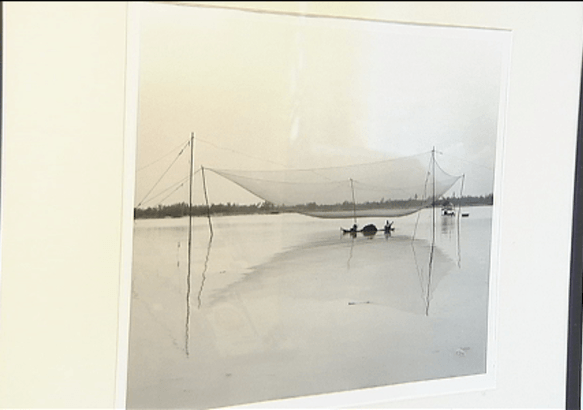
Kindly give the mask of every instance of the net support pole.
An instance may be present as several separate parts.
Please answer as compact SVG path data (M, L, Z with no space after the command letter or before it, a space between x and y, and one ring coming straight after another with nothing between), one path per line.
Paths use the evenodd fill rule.
M203 187L205 199L207 210L207 215L209 224L209 228L211 236L213 235L213 230L211 218L210 208L206 184L206 180L204 167L201 166L202 177Z
M191 133L190 146L189 194L189 200L188 215L189 215L187 251L187 281L186 304L185 345L185 352L187 357L189 357L189 340L190 304L191 282L191 266L192 244L192 199L194 163L194 133Z
M188 211L189 219L188 242L188 268L190 272L191 243L192 239L192 204L193 184L194 162L194 133L191 133L190 146L190 160L189 183L189 204Z
M462 203L463 192L465 181L465 174L462 174L460 190L460 194L458 208L458 220L461 213Z
M457 245L458 251L458 267L461 267L461 224L462 208L463 192L465 180L465 174L462 174L461 185L460 189L458 209L457 218Z
M351 189L353 205L353 216L355 226L357 224L356 209L356 203L354 189L354 185L352 177L350 180L351 185Z

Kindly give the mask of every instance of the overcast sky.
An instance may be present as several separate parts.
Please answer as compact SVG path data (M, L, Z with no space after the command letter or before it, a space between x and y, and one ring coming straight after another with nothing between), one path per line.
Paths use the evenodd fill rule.
M501 85L507 74L504 70L508 36L501 31L405 25L344 19L314 18L198 7L145 4L140 21L140 80L136 204L140 202L175 158L192 133L196 134L195 167L242 169L312 168L373 161L428 152L434 147L441 153L437 158L443 169L453 174L466 173L465 194L491 193L501 98ZM211 202L258 202L257 198L207 172ZM169 187L188 175L188 148L159 183L156 189ZM165 202L177 202L187 199L182 188Z

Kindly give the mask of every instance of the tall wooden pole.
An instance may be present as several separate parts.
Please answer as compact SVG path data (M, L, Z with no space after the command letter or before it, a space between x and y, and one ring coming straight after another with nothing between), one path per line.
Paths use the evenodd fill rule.
M357 224L356 211L356 205L354 189L353 179L350 179L352 195L353 205L353 216L355 226Z
M189 217L188 242L188 271L190 275L191 249L192 235L192 204L193 184L194 162L194 133L191 133L190 148L190 165L189 188L189 205L188 209Z
M187 358L189 355L189 333L190 311L191 276L192 234L192 201L194 162L194 133L191 133L190 146L190 164L189 187L189 204L188 211L189 215L188 234L187 272L187 282L186 305L186 325L185 348Z
M202 179L206 205L207 207L207 215L209 224L210 234L212 238L213 233L213 229L212 224L210 212L210 205L209 203L207 190L206 183L205 172L204 167L201 166Z

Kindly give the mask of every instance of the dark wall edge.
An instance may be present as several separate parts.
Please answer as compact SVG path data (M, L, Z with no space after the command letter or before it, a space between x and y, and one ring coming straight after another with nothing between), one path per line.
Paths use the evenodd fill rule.
M575 173L573 215L571 260L570 275L569 306L566 388L566 409L581 409L581 377L582 355L582 321L583 299L583 172L583 66L582 68L579 102L579 107Z

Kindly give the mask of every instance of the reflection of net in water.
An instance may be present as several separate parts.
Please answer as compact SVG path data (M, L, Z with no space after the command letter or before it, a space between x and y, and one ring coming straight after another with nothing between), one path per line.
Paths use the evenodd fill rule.
M372 216L387 217L401 216L413 213L431 204L433 198L439 198L453 186L460 177L450 175L441 169L434 159L434 152L425 154L366 164L337 167L296 170L266 171L224 170L212 169L212 171L228 179L264 200L302 214L324 218L339 218Z
M425 240L401 236L385 237L381 232L373 238L359 237L355 238L347 237L304 244L277 255L268 262L255 267L239 281L225 288L208 295L204 304L209 308L226 301L234 295L242 295L253 300L268 299L287 300L294 305L303 301L338 302L340 306L347 307L364 304L379 305L419 315L428 315L432 296L441 279L455 267L455 262L438 248L434 246L432 266L429 266L431 244Z

